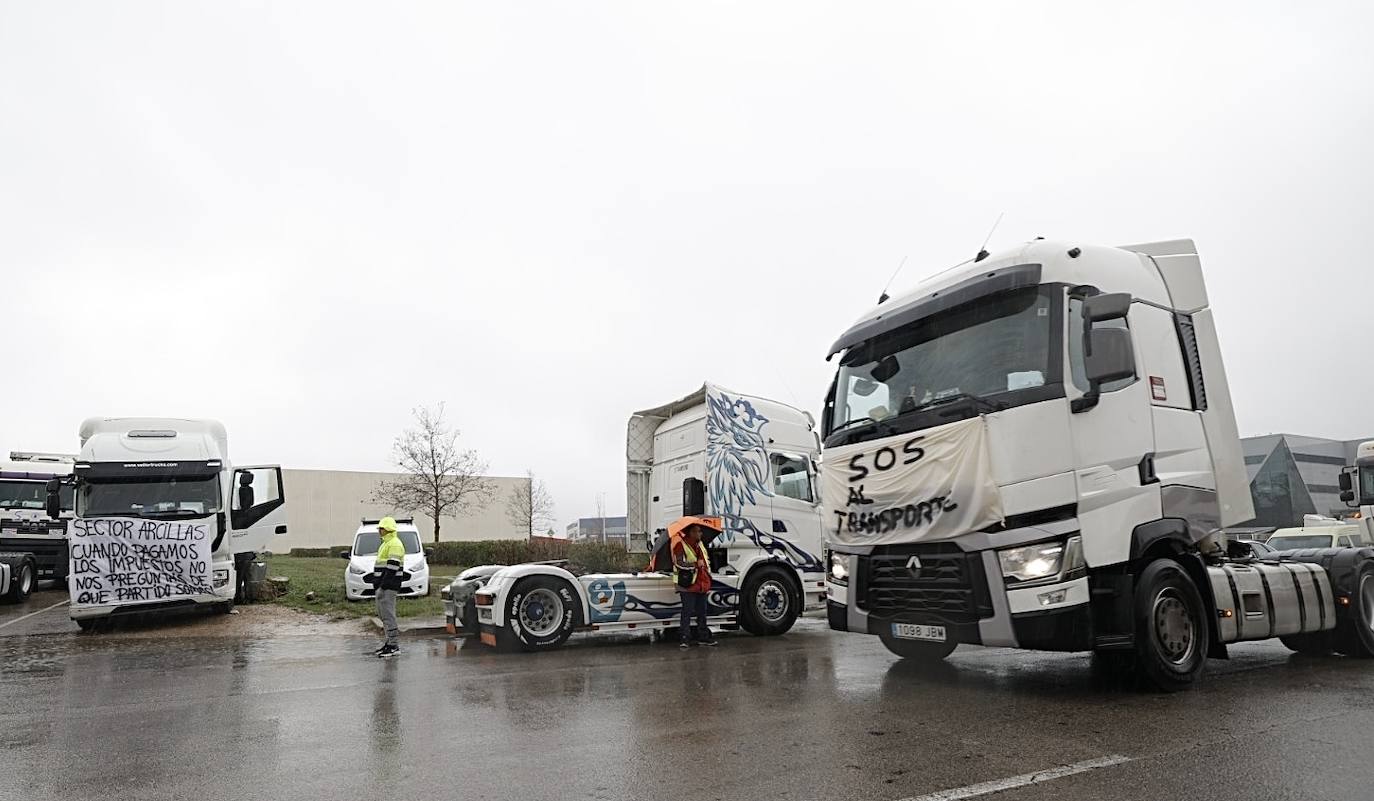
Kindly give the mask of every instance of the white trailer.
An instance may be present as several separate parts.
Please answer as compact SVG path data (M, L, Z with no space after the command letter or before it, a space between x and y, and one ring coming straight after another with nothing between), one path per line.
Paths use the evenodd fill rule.
M247 565L275 537L287 533L287 518L281 468L276 465L233 466L229 460L226 431L218 421L165 418L90 418L80 428L81 449L72 475L75 503L71 557L71 617L86 630L108 616L201 606L231 611ZM208 548L209 574L203 580L173 575L177 542L159 542L181 536L189 542L202 535ZM46 496L50 512L59 505L60 485L53 481ZM91 545L82 545L80 532L90 533ZM165 579L180 590L169 592ZM173 523L178 532L167 533Z
M739 626L756 635L777 635L788 631L804 608L822 608L825 583L821 552L821 514L815 483L819 442L811 415L781 403L739 393L708 383L692 394L671 403L631 415L627 430L628 534L656 542L655 551L667 548L667 525L688 513L719 519L722 532L708 546L715 580L708 598L708 617L713 626ZM662 572L576 575L558 564L490 566L469 571L443 590L450 630L479 628L484 642L534 650L561 645L573 631L660 630L678 625L681 605L667 566L671 561L659 555ZM684 482L691 478L704 488L698 509L684 508Z
M1039 241L943 272L866 312L830 349L840 364L825 408L823 497L827 508L829 623L836 630L878 635L892 652L911 659L942 659L962 643L1066 651L1096 651L1108 662L1129 661L1152 683L1170 690L1198 679L1208 657L1225 658L1228 643L1279 636L1292 650L1374 657L1374 550L1353 548L1281 552L1276 558L1252 559L1247 544L1228 541L1222 529L1249 521L1253 512L1224 366L1196 249L1189 239L1115 248Z
M31 580L65 581L68 564L67 527L72 514L72 495L69 489L60 494L58 516L49 516L46 506L46 486L49 481L70 476L74 459L72 455L13 451L7 461L0 462L0 551L31 554L33 559Z

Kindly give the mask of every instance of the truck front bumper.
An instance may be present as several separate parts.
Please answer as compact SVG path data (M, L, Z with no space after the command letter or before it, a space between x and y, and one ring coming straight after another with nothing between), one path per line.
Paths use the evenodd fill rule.
M901 559L925 556L925 566L912 571L910 576L893 576L893 551L887 551L884 577L877 580L870 561L874 548L832 546L833 552L848 554L848 582L828 584L827 618L831 629L879 635L889 635L895 622L944 626L947 638L961 643L1057 651L1090 651L1094 640L1088 576L1081 576L1032 587L1007 587L996 550L1021 544L1008 536L1017 532L1000 532L994 547L978 550L955 550L950 543L921 544L900 550ZM1044 540L1060 533L1039 529L1021 534L1027 541Z

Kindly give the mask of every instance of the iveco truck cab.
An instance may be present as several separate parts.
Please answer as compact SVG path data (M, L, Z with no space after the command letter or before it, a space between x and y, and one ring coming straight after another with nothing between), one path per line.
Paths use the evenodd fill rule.
M1039 240L938 273L901 297L885 298L838 337L829 353L839 364L824 411L822 496L827 514L829 621L833 629L877 635L892 652L910 659L942 659L962 643L1063 651L1096 651L1107 661L1127 663L1152 683L1173 690L1195 682L1209 657L1224 657L1228 643L1276 637L1295 650L1374 656L1374 550L1355 548L1288 551L1262 560L1222 531L1254 517L1219 341L1197 251L1190 239L1114 248Z
M112 615L201 606L232 610L240 572L276 536L286 533L286 507L280 467L275 465L234 466L230 463L225 428L218 421L163 418L91 418L80 429L81 450L72 470L76 518L72 521L70 578L71 616L85 629ZM47 493L50 507L59 501L56 481Z

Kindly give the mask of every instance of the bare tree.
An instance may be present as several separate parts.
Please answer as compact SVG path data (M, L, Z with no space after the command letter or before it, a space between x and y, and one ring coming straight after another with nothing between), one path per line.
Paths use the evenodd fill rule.
M507 516L512 523L527 532L529 536L533 536L538 528L552 523L553 501L543 482L536 479L531 471L527 471L528 481L526 485L513 487L507 501Z
M458 515L467 510L485 508L492 499L496 486L484 476L488 466L474 450L463 450L458 447L459 432L448 427L444 420L444 403L433 409L423 407L412 410L417 425L399 435L393 443L393 461L404 474L395 480L383 483L375 493L374 501L404 511L424 511L433 518L434 542L439 542L441 517L445 514Z

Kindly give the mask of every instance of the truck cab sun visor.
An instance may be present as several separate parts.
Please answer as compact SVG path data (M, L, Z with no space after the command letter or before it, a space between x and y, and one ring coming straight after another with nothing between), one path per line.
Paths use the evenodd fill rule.
M874 337L984 297L1039 285L1041 281L1042 264L1021 264L995 269L975 276L933 293L913 300L855 325L845 332L829 349L827 360L842 351Z
M153 461L119 462L100 462L80 463L75 466L75 472L84 478L90 479L107 478L133 478L152 475L191 478L202 478L215 476L221 471L222 463L218 460L159 460Z

